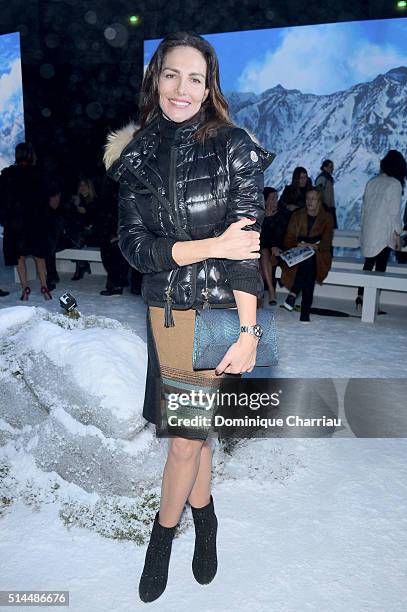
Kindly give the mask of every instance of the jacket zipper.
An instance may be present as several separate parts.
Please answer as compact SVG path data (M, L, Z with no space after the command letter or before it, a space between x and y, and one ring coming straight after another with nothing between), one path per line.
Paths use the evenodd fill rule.
M172 145L170 155L170 165L169 180L170 198L170 202L174 211L174 216L176 217L176 221L177 229L184 233L182 226L181 218L179 213L179 209L177 205L176 175L177 148Z
M175 326L172 313L172 305L173 299L172 301L173 287L173 283L177 273L179 269L171 271L169 283L168 287L165 291L164 321L164 325L166 328Z
M134 168L129 161L125 159L123 163L125 166L150 192L154 194L157 198L163 205L171 217L176 217L176 215L166 198L161 195L151 184L142 177L138 171L134 169ZM191 239L187 232L180 226L177 218L176 228L178 235L180 239L189 240Z
M205 278L205 285L204 290L203 288L201 292L202 294L204 299L203 304L203 309L210 308L209 297L208 280L208 276L207 261L206 258L203 262L204 266Z

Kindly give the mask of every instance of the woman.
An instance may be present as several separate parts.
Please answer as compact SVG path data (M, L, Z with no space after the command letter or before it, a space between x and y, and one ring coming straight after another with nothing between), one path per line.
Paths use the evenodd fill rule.
M260 239L261 255L260 261L263 274L267 284L270 305L276 305L276 286L277 282L276 275L276 269L280 262L279 256L283 248L284 239L290 216L289 211L284 207L278 205L278 194L277 190L271 187L265 187L264 191L265 205L265 218L262 226Z
M286 186L280 198L279 204L285 206L290 211L294 211L305 207L306 192L312 185L306 169L302 167L296 167L293 172L291 184Z
M297 265L290 267L283 263L282 281L285 287L289 290L289 294L284 304L285 309L293 310L296 298L301 291L302 294L300 321L304 323L309 323L314 290L315 282L322 283L330 270L332 258L331 251L333 235L333 220L331 215L325 211L322 205L322 195L317 189L310 189L306 195L306 208L293 213L289 222L284 242L284 246L288 249L299 246L311 246L315 252L313 256Z
M334 179L332 175L334 170L334 164L332 160L327 159L323 161L321 168L321 172L315 181L315 186L321 191L323 204L325 208L333 217L334 229L338 227L336 213L334 189Z
M97 197L93 183L89 178L84 178L79 181L78 186L77 193L72 199L71 217L69 234L74 247L79 249L86 245L89 246L95 246L93 233L93 227L97 210ZM91 274L91 270L89 262L85 260L73 260L76 265L75 273L71 280L76 281L82 279L85 273Z
M1 176L0 198L2 202L4 233L3 246L5 265L17 265L18 272L22 289L20 300L27 301L31 292L27 279L26 256L33 256L41 285L41 292L46 300L53 298L46 284L46 267L45 258L47 254L47 195L43 179L36 165L36 157L33 147L30 143L21 142L17 145L15 151L15 164L3 170Z
M268 166L271 156L253 142L245 131L234 126L229 117L227 103L220 90L218 61L212 46L197 34L177 33L168 36L160 44L150 62L143 81L140 105L140 127L133 137L134 127L110 137L105 159L112 175L120 182L119 205L119 245L128 262L143 273L142 294L148 305L148 366L143 416L158 425L160 398L156 391L156 375L170 380L170 384L194 385L216 384L216 375L239 374L253 370L256 358L257 340L255 333L257 299L262 294L262 280L259 271L259 231L264 214L263 187L263 170ZM203 585L212 582L217 570L216 538L217 520L210 491L211 469L211 448L207 438L208 433L193 430L170 436L167 461L164 469L160 509L155 518L139 588L140 598L146 602L158 598L166 587L170 554L174 531L187 500L192 508L196 537L192 568L196 580ZM214 370L196 373L192 369L192 356L195 310L206 304L216 307L237 307L243 330Z
M407 167L406 160L398 150L390 150L380 162L381 173L368 181L363 197L360 240L362 253L365 258L363 270L385 272L391 248L398 251L401 247L400 242L400 234L402 229L401 218L401 198L407 174ZM359 287L356 302L356 308L361 308L363 303L363 287Z

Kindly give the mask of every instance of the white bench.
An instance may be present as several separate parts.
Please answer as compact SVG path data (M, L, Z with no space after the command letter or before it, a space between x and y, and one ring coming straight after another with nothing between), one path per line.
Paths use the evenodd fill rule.
M97 262L102 262L100 251L99 247L86 247L82 249L66 249L56 252L56 260L77 260Z
M96 264L96 269L93 269L92 272L106 274L104 267L103 268L99 247L86 247L82 249L66 249L56 252L56 261L72 261L79 260L92 262ZM35 280L37 277L35 265L33 258L29 257L26 259L27 275L27 280ZM17 266L14 269L14 274L15 282L19 284L19 278L17 270Z
M392 291L407 292L407 276L404 274L400 274L388 272L383 273L379 272L359 271L354 269L340 268L333 267L323 283L336 285L358 287L364 287L362 314L362 322L374 323L376 314L378 297L378 291L382 289Z
M332 267L328 275L323 284L351 287L364 287L363 305L361 321L367 323L374 323L377 309L378 294L379 290L383 290L403 292L407 292L407 270L400 266L390 266L385 273L364 271L362 270L363 260L347 258L334 258ZM342 267L346 260L358 267ZM281 278L281 269L278 267L276 271L277 278Z
M352 230L343 230L335 229L332 243L334 247L351 248L356 249L360 248L360 232Z

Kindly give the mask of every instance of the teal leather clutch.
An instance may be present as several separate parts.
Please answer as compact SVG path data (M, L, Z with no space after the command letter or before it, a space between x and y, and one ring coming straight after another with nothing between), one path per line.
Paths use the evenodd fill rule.
M193 352L192 361L194 370L213 369L218 365L231 345L240 337L240 322L237 309L205 308L196 311ZM272 310L266 309L258 309L256 318L263 330L263 334L257 346L256 366L272 366L278 364L277 332L275 318Z

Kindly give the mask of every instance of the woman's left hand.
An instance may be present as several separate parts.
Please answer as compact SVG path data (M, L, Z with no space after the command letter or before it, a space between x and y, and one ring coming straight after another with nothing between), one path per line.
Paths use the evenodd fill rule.
M238 340L230 347L221 361L216 368L215 372L218 376L223 373L234 374L239 374L252 371L255 365L258 340L255 336L247 333L241 333Z

